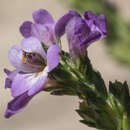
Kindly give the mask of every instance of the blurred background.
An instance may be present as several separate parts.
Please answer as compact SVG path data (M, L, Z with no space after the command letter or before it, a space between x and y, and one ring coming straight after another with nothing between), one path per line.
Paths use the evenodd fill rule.
M25 109L20 113L7 120L4 117L4 113L8 102L12 99L10 91L4 89L4 81L6 76L3 72L3 68L13 69L10 64L8 60L8 52L12 45L20 45L20 43L23 38L19 32L19 27L23 21L28 20L32 20L31 14L35 10L42 8L47 9L54 17L55 21L69 10L74 9L82 13L86 10L91 10L98 14L103 13L107 16L108 20L108 37L104 41L100 41L91 45L88 49L90 58L95 67L100 71L105 79L106 84L108 84L109 80L118 80L122 81L127 80L130 86L130 21L130 12L129 14L130 0L125 0L125 2L121 0L107 1L109 0L11 0L0 0L0 40L1 44L0 51L0 85L1 83L0 90L0 130L62 130L67 130L65 129L74 130L95 130L90 128L89 128L78 122L80 118L74 110L78 108L78 102L77 98L73 97L64 96L62 97L50 96L49 93L42 92L33 98L33 99ZM62 39L65 50L67 50L67 43L65 37Z

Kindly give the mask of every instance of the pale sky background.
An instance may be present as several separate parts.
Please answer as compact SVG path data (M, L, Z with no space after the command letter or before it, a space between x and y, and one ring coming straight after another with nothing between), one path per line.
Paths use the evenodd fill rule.
M3 68L8 68L13 69L9 63L8 58L8 52L12 45L20 45L20 43L23 38L19 32L19 27L23 21L28 20L32 20L32 12L37 9L42 8L46 9L53 15L56 21L60 16L66 13L69 9L66 4L62 1L58 0L0 0L0 40L1 44L0 51L0 82L1 86L0 87L0 130L94 130L78 122L80 118L74 110L78 108L78 99L74 97L63 96L63 97L50 96L49 93L42 92L36 96L34 98L24 110L20 113L14 116L10 119L6 119L3 117L8 101L12 100L10 91L4 89L4 81L6 76L3 72ZM120 65L114 61L107 55L105 47L101 42L98 42L89 47L89 54L93 64L102 74L105 79L107 85L109 80L120 80L122 81L127 80L130 85L130 68L124 67ZM130 17L129 10L130 0L125 0L125 2L121 0L115 0L115 1L121 10L120 11L123 16L124 13L124 17ZM63 38L64 48L67 48L67 44Z

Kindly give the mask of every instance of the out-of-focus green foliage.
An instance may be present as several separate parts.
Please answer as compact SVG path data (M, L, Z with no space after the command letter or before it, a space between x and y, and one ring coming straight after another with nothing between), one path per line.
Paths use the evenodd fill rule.
M109 48L109 52L113 55L112 56L119 60L122 64L123 63L130 65L130 30L130 24L129 24L119 15L117 7L113 4L109 2L107 1L109 0L68 0L72 8L80 12L80 13L84 13L86 10L90 10L92 11L98 15L103 13L104 14L107 16L108 26L108 35L105 41L107 44Z

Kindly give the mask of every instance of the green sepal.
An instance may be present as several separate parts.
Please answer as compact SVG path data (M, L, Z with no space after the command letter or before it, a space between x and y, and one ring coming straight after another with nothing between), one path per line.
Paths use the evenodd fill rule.
M86 72L85 70L85 76L86 74L85 79L86 77L86 83L87 81L90 85L94 85L95 88L102 98L103 97L105 100L107 97L107 91L104 81L101 76L100 72L99 72L94 69L93 68L89 59L87 55L86 58L86 59L85 63L87 68L85 68Z
M130 130L130 120L128 119L128 115L125 111L123 114L123 118L122 125L123 130Z
M115 81L114 83L110 82L109 83L109 91L111 95L112 93L113 98L113 102L115 102L115 106L119 107L123 113L124 110L125 111L126 111L130 108L128 108L129 100L129 91L128 87L127 82L125 82L122 84L121 82Z
M47 53L47 51L49 47L50 46L47 46L43 43L41 43L42 46L45 52Z
M93 107L93 105L89 103L87 102L89 101L84 101L80 103L80 106L78 110L76 110L78 113L84 120L80 122L87 124L89 126L94 127L101 130L116 130L117 128L116 123L117 123L113 115L110 115L114 113L113 112L112 110L107 108L108 106L104 104L104 107L96 106L98 107ZM91 124L88 124L89 123Z
M87 120L80 120L80 122L90 127L97 128L95 123Z

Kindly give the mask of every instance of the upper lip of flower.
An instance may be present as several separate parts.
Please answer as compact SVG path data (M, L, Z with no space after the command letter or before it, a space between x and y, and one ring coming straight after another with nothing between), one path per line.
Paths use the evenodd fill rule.
M47 45L51 45L56 43L56 41L58 41L61 36L65 33L65 27L67 23L68 23L70 19L76 16L80 16L79 15L78 13L74 11L70 11L62 17L59 19L57 23L54 23L54 21L52 17L49 13L49 12L43 9L38 9L40 10L34 11L33 16L34 23L33 23L29 21L25 21L20 27L20 31L22 35L26 38L28 38L32 36L34 36L38 38L42 43L43 41L43 44Z
M38 11L34 11L33 15L32 15L34 22L35 23L33 23L29 21L25 21L20 27L20 31L21 33L25 38L29 38L29 37L33 36L37 37L40 41L47 45L50 45L56 42L55 39L55 35L53 29L55 24L53 19L51 15L50 16L49 12L43 9L39 9Z

